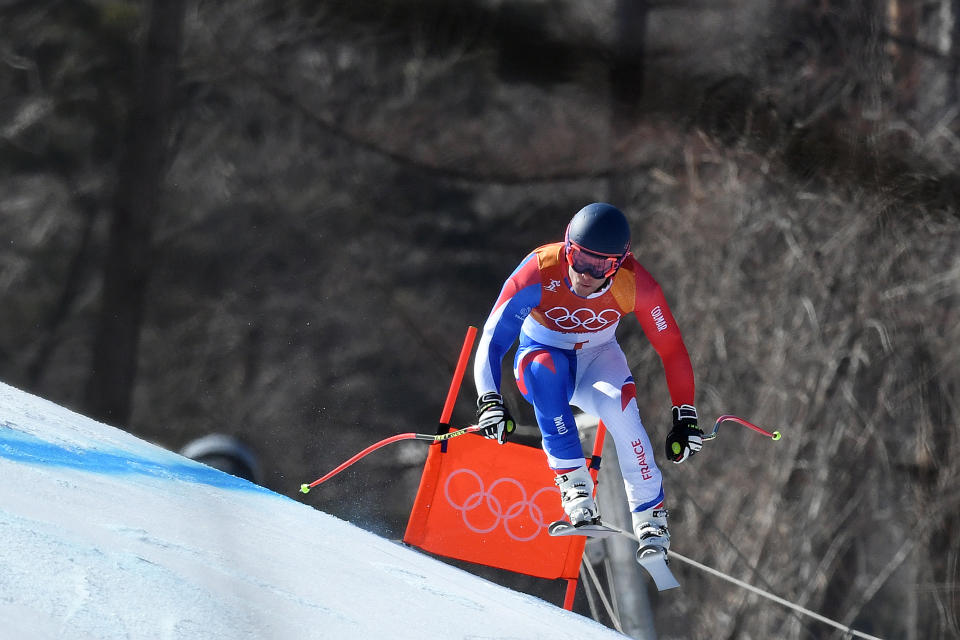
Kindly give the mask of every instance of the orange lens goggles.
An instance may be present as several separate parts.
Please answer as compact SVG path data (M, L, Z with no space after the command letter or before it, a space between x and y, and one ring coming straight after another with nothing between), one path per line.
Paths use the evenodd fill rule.
M595 278L608 278L616 272L622 261L622 256L607 256L587 251L575 243L568 241L565 250L567 262L577 273L587 274Z

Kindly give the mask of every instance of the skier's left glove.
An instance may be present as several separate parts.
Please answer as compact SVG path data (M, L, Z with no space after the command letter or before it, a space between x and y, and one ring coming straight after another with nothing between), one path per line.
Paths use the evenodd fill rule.
M478 398L477 409L478 425L482 428L477 432L487 438L497 440L499 444L503 444L511 434L515 431L516 425L508 410L504 405L500 394L495 392L486 392Z
M674 463L681 463L701 450L703 442L703 432L698 426L698 417L696 409L691 405L672 406L673 427L666 439L666 457Z

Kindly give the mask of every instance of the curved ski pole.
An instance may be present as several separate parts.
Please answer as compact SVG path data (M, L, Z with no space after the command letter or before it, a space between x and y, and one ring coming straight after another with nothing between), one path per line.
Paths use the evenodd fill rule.
M416 433L405 433L386 438L368 447L355 455L325 475L311 483L303 483L300 489L301 493L308 493L310 489L328 480L370 453L393 442L410 439L427 441L432 444L445 441L458 436L478 431L481 427L473 425L451 432L445 432L449 427L449 422L469 359L478 329L469 325L448 392L441 416L439 429L436 435Z
M338 466L325 475L310 483L303 483L300 488L301 493L308 493L310 489L328 480L372 452L385 446L398 441L411 439L425 441L435 444L462 435L479 431L480 427L476 424L448 433L436 435L417 433L405 433L392 436L378 442L366 448Z
M779 431L769 432L739 417L731 415L722 415L717 419L712 432L703 436L704 441L713 439L717 437L720 424L727 421L735 422L744 426L752 430L768 437L775 441L781 440L781 435Z

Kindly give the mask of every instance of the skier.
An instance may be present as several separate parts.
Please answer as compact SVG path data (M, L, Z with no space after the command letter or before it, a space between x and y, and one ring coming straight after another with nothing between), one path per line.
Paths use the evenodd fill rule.
M654 545L666 551L670 542L661 473L654 460L650 441L639 416L634 379L614 333L622 316L633 312L663 363L672 404L672 429L666 439L666 457L674 463L682 463L701 449L703 435L694 405L694 378L688 352L659 285L630 253L630 228L624 213L608 203L592 203L575 214L566 229L565 240L536 248L524 259L506 281L484 327L473 367L478 396L478 421L482 434L503 444L516 426L500 395L502 357L520 335L513 371L521 394L533 406L549 466L554 471L564 510L573 525L600 524L600 515L593 496L594 483L586 464L570 404L602 420L614 439L636 535L640 541L640 552Z

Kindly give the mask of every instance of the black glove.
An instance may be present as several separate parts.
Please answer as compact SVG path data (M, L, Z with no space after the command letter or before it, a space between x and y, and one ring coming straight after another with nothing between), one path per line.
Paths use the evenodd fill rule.
M478 398L478 408L477 412L478 424L482 429L477 432L487 438L496 440L502 445L515 430L516 425L508 410L504 405L500 394L495 392L486 392Z
M696 409L691 405L672 406L673 427L666 439L666 457L674 463L680 463L692 456L702 448L703 438L703 431L697 426L698 418Z

